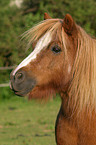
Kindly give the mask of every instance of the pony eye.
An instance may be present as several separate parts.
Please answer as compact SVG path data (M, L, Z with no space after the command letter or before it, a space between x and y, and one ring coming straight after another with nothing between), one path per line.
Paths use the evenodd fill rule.
M61 50L61 48L57 45L52 47L52 51L55 53L59 53Z

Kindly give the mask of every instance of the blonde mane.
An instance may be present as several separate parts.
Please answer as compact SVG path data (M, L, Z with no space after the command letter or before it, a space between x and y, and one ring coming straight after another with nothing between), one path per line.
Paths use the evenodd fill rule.
M78 29L78 43L76 57L73 65L72 74L72 81L68 91L69 99L69 104L71 103L72 107L73 105L75 110L78 106L78 110L81 111L86 108L89 112L90 111L96 110L96 40L91 38L82 28L77 25ZM56 33L64 49L65 56L67 56L67 41L65 40L69 38L67 38L61 23L62 20L58 19L47 19L49 20L45 20L38 24L36 26L24 33L23 38L26 38L28 41L28 48L34 42L35 42L41 38L45 33L50 32L51 36L52 35L55 33Z
M69 96L70 98L69 102L74 106L74 109L78 108L79 112L80 111L87 109L88 112L96 111L96 40L91 38L82 28L78 26L78 45L77 52L75 60L73 67L72 73L73 79L70 86L69 91Z

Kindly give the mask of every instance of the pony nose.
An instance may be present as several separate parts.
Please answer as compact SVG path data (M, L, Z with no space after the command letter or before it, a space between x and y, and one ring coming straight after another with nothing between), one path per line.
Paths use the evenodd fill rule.
M13 84L14 83L19 84L23 82L25 78L25 74L24 71L21 71L17 72L14 76L12 71L12 74L11 72L10 79Z
M10 88L15 91L18 91L23 89L25 84L24 84L26 81L26 75L25 71L21 70L15 73L17 74L13 75L14 70L12 73L11 71L10 80Z
M25 73L27 72L23 70L19 70L18 73L17 71L15 75L12 74L14 74L14 70L11 74L10 77L10 88L14 91L16 95L23 96L29 93L36 85L36 79L28 74L29 73Z

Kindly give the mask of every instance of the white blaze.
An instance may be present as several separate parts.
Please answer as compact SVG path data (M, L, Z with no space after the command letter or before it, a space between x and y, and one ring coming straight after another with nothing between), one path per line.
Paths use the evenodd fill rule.
M42 49L48 45L51 41L51 37L50 32L47 32L44 36L40 38L40 39L37 43L35 48L33 52L19 64L15 70L14 70L13 74L14 76L16 72L21 68L29 64L32 60L36 59L37 55L38 54L39 54Z

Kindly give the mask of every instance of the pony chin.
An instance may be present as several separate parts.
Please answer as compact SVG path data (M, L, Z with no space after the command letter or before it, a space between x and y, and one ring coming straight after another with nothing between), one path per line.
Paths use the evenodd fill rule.
M56 90L51 88L43 87L35 87L28 95L28 99L30 100L33 99L38 100L42 100L45 101L43 100L47 101L52 98L52 97L56 95Z

